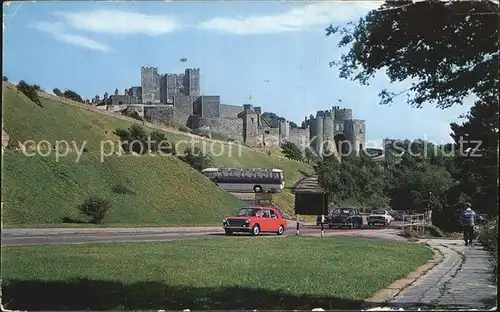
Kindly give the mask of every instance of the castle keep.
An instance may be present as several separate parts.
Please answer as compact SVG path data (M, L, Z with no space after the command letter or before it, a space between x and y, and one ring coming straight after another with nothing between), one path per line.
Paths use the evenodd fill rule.
M200 69L187 69L181 74L175 73L159 74L157 67L141 67L141 86L137 86L127 89L120 95L116 89L114 95L109 96L105 93L103 101L99 101L97 96L93 103L104 109L129 115L134 112L151 123L160 123L175 122L193 129L201 130L208 134L219 133L250 146L271 146L278 147L284 142L291 142L300 147L310 144L312 148L318 152L327 150L333 152L347 149L356 150L364 149L365 141L365 121L352 119L352 109L342 109L337 106L325 111L318 111L315 116L306 117L301 128L292 127L289 121L283 120L277 125L272 125L262 113L261 107L255 107L249 103L241 106L222 104L219 95L201 95L200 88Z

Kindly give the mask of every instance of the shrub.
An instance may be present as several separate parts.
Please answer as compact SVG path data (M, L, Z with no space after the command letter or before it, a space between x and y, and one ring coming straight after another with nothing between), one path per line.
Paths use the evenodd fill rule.
M445 235L441 229L434 225L428 225L430 226L425 226L425 232L429 235L433 237L444 237Z
M211 156L203 154L202 152L199 148L195 147L193 148L186 148L183 156L179 156L179 160L180 159L191 166L193 168L199 171L200 171L211 166L212 162Z
M230 141L228 140L232 139L227 136L221 133L213 132L212 133L212 139L215 139L221 141Z
M122 184L116 184L113 188L113 192L124 195L125 194L132 194L135 193L126 186Z
M92 197L85 200L85 202L78 206L78 210L83 214L89 218L90 223L98 224L102 223L105 216L110 207L110 205L107 200L96 197Z
M56 88L55 89L54 87L53 92L56 96L63 97L63 94L60 89Z
M479 240L483 247L491 253L493 257L494 272L495 276L497 272L498 246L498 221L492 221L485 225L480 231L479 236Z
M2 80L6 82L8 81L8 77L4 76L2 76Z
M301 161L305 160L301 150L300 149L297 145L291 142L285 142L282 147L282 152L285 157L291 160Z
M72 100L75 101L79 102L84 103L84 102L80 95L75 92L71 90L65 90L63 94L64 97Z
M41 107L43 107L35 87L28 84L24 81L22 80L18 83L17 88L17 90L25 95L32 101L36 104Z

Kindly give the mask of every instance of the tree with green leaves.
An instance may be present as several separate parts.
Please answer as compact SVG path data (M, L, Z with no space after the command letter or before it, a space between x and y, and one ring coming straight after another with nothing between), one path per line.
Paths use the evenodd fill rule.
M41 101L38 95L37 91L34 86L30 85L23 80L21 80L17 85L17 90L25 95L33 102L37 105L41 107L43 107L41 103Z
M56 88L55 89L54 87L53 92L56 96L62 97L64 96L60 89Z
M382 90L380 94L382 104L391 103L397 95L407 93L410 106L421 107L426 102L435 104L442 109L457 104L461 104L467 96L474 95L480 98L498 98L499 82L498 63L499 39L498 4L491 1L421 1L417 2L402 0L404 1L387 1L380 9L371 11L356 24L350 23L344 27L330 25L326 30L326 35L342 34L338 47L350 47L349 51L341 56L340 61L332 62L330 66L338 66L340 70L340 77L357 81L366 86L378 71L384 71L392 82L400 82L410 79L416 80L408 89L398 92Z
M499 127L499 103L498 98L491 98L486 101L477 101L471 110L467 117L467 121L459 125L455 123L451 124L452 132L452 136L455 142L455 147L457 152L456 165L460 170L459 175L459 179L462 191L466 194L471 197L475 210L494 215L498 215L498 171L499 147L498 143Z
M65 90L63 94L64 97L72 100L78 102L84 103L84 102L81 96L75 92L71 90Z
M205 154L197 147L193 147L195 148L186 148L184 152L184 155L179 155L179 159L180 159L191 166L194 169L201 172L203 169L211 167L211 165L213 161L210 155Z
M282 146L282 154L287 158L293 160L300 161L304 161L304 156L301 149L295 144L291 142L287 141Z

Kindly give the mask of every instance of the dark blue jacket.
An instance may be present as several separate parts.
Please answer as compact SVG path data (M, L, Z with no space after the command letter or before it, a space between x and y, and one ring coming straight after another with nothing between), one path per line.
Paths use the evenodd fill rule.
M460 221L463 227L464 226L474 226L476 222L476 214L471 208L464 210L460 216Z

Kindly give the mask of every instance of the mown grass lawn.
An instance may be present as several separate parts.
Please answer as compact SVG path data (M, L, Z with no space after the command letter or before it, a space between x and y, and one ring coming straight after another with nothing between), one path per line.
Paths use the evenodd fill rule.
M433 251L422 245L350 238L335 238L323 239L307 237L259 238L245 238L231 237L224 239L205 239L171 242L40 246L32 247L2 247L2 286L4 307L10 309L43 310L70 309L78 310L129 309L308 309L318 307L328 309L359 308L363 300L431 259Z

